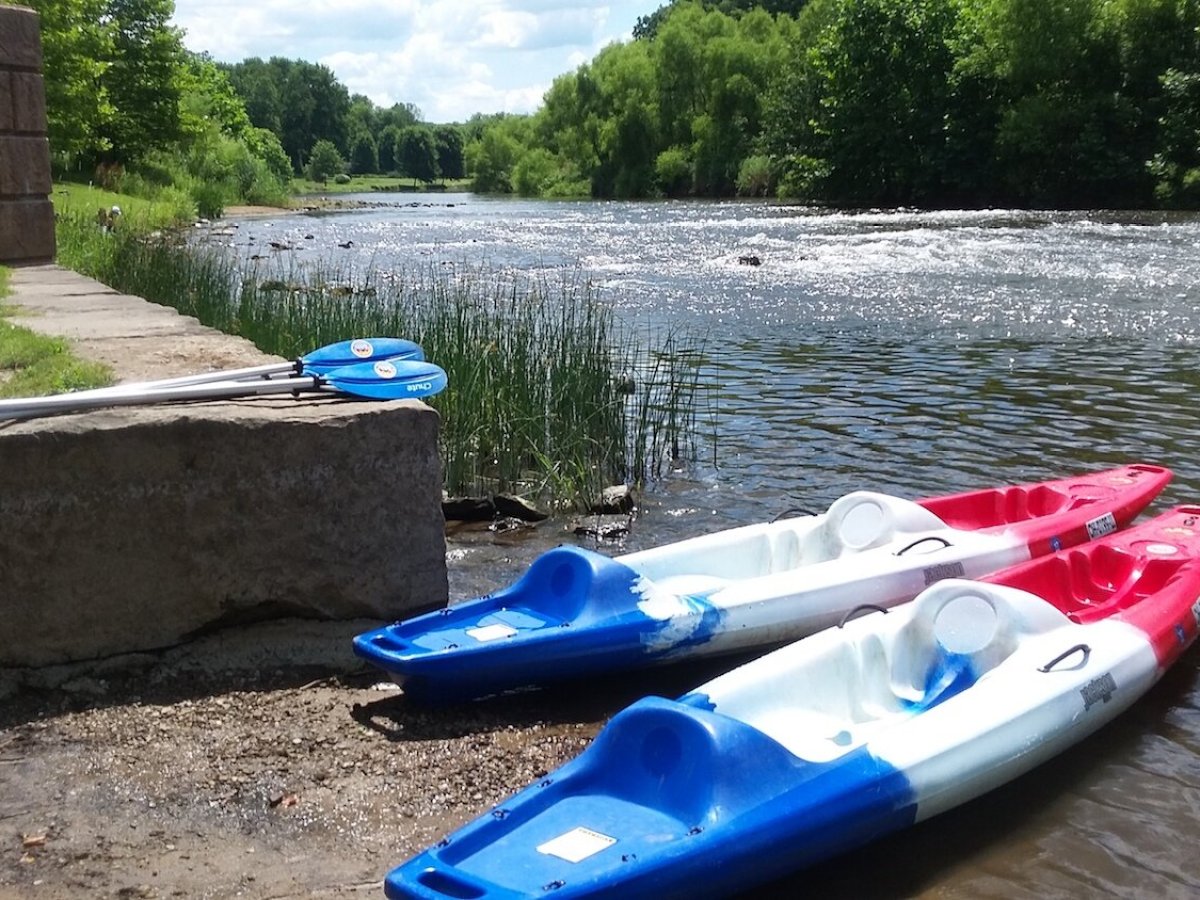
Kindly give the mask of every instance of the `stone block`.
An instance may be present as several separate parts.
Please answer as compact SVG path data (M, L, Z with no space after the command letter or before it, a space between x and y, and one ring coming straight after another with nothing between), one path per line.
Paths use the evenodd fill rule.
M8 72L12 107L12 121L11 130L21 133L43 136L47 131L44 81L40 74L29 72ZM0 106L3 102L3 88L0 86Z
M15 264L20 265L49 262L53 260L56 250L53 206L48 198L0 201L0 264Z
M12 80L14 73L8 71L0 70L0 134L15 131L16 111L13 99L14 90Z
M42 63L42 55L39 18L34 10L22 7L10 6L0 6L0 67L9 68L20 68L40 71Z
M48 138L42 137L8 135L0 135L0 196L11 196L22 197L38 195L47 197L51 190L51 179Z
M268 398L219 403L172 404L63 416L0 427L0 538L0 668L44 666L174 646L210 628L286 616L325 620L401 618L407 611L446 603L448 591L436 412L419 402L292 401L283 405Z

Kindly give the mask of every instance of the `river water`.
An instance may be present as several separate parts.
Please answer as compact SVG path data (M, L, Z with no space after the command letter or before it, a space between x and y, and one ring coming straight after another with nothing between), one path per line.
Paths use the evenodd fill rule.
M846 491L867 488L915 497L1046 478L1140 460L1169 466L1177 478L1153 508L1200 501L1200 432L1195 419L1200 341L1200 217L1191 215L993 211L830 211L754 202L583 203L489 199L467 194L402 195L385 206L321 215L244 221L232 244L247 257L269 239L304 247L288 265L314 261L381 270L453 265L554 274L576 269L594 281L628 327L652 332L675 328L706 340L713 396L705 403L717 440L701 444L696 464L651 487L626 542L601 548L613 554L766 518L792 505L821 510ZM827 896L1032 897L1194 897L1200 891L1200 649L1194 648L1135 709L1058 760L974 803L794 879L785 887ZM471 597L511 581L537 552L568 537L554 525L525 540L461 539L451 543L451 597Z

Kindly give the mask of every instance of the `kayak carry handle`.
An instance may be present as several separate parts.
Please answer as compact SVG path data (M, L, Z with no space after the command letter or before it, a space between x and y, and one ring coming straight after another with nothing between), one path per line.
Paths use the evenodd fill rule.
M1091 649L1089 645L1081 643L1073 646L1062 653L1043 666L1038 669L1039 672L1048 673L1058 664L1064 660L1077 653L1083 653L1083 659L1080 665L1085 664L1090 656Z
M477 882L454 869L446 870L431 866L418 873L412 881L405 880L401 882L407 894L427 900L440 900L440 898L453 898L453 900L477 900L485 897L492 892L486 882Z
M803 507L790 507L775 515L771 520L772 523L778 522L788 517L796 515L799 516L815 516L819 514Z
M929 535L918 539L895 553L896 556L900 556L913 549L923 543L931 541L936 541L941 543L943 549L951 547L951 542L945 538L937 535Z
M856 617L859 613L868 612L879 612L886 615L888 611L885 607L874 604L861 604L848 611L842 618L837 627L842 628L852 619Z

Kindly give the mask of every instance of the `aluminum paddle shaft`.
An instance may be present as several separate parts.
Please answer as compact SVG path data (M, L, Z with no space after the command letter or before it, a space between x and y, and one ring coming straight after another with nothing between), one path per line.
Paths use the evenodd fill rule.
M216 400L273 394L295 394L317 392L346 395L366 399L387 400L425 397L440 392L447 384L447 374L439 367L429 362L414 360L382 360L371 363L361 363L334 369L326 374L277 379L192 384L97 394L93 392L69 393L17 401L0 406L0 419L27 418L116 406L145 405L164 402Z

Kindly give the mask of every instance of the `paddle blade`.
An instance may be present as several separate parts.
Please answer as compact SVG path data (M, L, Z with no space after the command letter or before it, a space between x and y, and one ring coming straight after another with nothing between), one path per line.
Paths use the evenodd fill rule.
M335 343L319 348L300 358L304 374L325 374L333 370L362 363L368 363L384 359L425 360L422 348L412 341L398 338L382 337L378 338L362 338Z
M445 371L433 363L417 360L382 360L372 363L363 363L343 367L326 373L323 377L323 383L336 390L360 397L384 400L427 397L436 394L447 386L448 380Z

